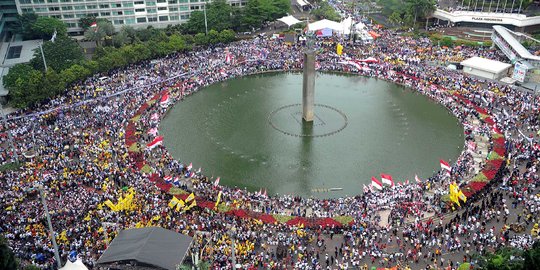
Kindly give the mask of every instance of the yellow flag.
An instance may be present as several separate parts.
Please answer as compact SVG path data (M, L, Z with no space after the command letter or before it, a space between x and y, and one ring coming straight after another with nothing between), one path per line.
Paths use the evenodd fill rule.
M168 206L170 207L168 208L173 208L177 205L179 200L174 196L173 195L173 199L169 202Z
M181 209L185 207L185 205L184 201L180 200L178 200L178 202L176 206L176 211L180 211Z
M465 196L461 190L459 190L458 194L458 198L464 202L468 201L467 200L467 197Z
M343 47L340 43L338 43L336 49L336 53L340 56L342 55Z
M104 204L109 207L112 211L118 211L117 208L118 207L109 200L106 200Z
M222 191L219 191L216 202L214 208L217 208L220 202L222 194Z
M184 208L185 211L187 211L191 209L195 206L197 205L196 202L196 200L193 200L193 201L189 206Z
M192 192L185 200L186 203L191 201L192 200L196 199L195 198L195 196Z

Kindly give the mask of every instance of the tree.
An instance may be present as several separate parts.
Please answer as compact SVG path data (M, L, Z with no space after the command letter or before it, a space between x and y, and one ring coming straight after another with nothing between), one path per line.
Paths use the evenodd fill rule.
M540 242L538 241L533 244L533 245L531 249L525 251L523 255L524 259L524 266L526 266L530 269L540 269Z
M222 43L228 43L234 41L236 38L234 31L228 29L221 31L219 34L219 41Z
M95 41L97 46L100 46L102 42L106 39L111 38L111 37L114 33L114 27L110 21L106 20L99 20L96 27L91 27L87 29L84 33L85 38L89 39L87 40Z
M334 9L326 2L321 2L320 6L317 8L312 10L311 13L314 16L318 19L326 19L334 21L340 21L340 17Z
M42 45L43 51L48 67L58 71L61 71L68 68L72 65L78 63L84 60L84 55L81 48L76 41L66 36L61 36L54 41L56 42L47 41ZM41 53L39 49L34 52L34 56L30 63L31 63L34 68L40 70L44 70L43 61Z
M112 38L112 42L114 46L118 48L130 43L131 43L131 39L125 31L120 31L119 33L115 34Z
M400 25L402 22L401 14L399 12L395 11L390 15L389 19L388 17L389 22L390 22L395 25Z
M208 42L208 37L203 33L199 33L194 36L194 43L197 45L207 45L209 41Z
M11 89L15 88L17 84L17 80L25 76L29 73L34 70L32 66L26 63L21 63L23 64L17 64L10 68L8 74L6 74L3 78L3 83L6 88Z
M418 17L423 18L432 13L436 9L434 0L406 0L406 2L407 12L408 12L414 15L414 22L416 22L418 18Z
M38 17L39 16L34 13L24 13L21 15L17 15L17 20L14 25L15 31L22 34L23 35L23 39L35 39L34 33L32 29L32 25L37 21Z
M10 247L9 247L7 242L1 235L0 238L0 269L18 269L18 264L14 254Z
M88 15L79 19L79 25L83 30L87 30L94 22L97 22L97 18L94 16L88 16Z
M47 96L42 90L43 77L43 73L37 70L32 69L31 71L27 73L23 76L18 78L15 84L15 87L9 88L9 95L11 98L12 105L17 108L25 108L38 102L46 98Z
M67 27L65 23L60 20L56 18L48 17L38 17L36 21L31 25L31 29L33 36L42 39L50 39L53 35L56 30L57 33L57 37L66 35L67 31Z
M60 77L62 78L63 82L65 85L69 85L69 84L87 77L87 76L91 75L91 71L87 68L81 65L77 64L76 64L60 72Z

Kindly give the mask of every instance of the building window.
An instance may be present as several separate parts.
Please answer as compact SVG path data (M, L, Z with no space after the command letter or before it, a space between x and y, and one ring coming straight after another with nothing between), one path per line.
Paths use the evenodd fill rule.
M33 2L30 0L20 0L20 4L30 4Z
M146 10L143 8L139 8L134 10L136 11L134 12L143 12Z
M135 24L135 19L133 18L128 18L124 21L126 21L126 24Z
M126 15L133 15L136 13L132 10L125 10L124 13Z
M156 2L152 1L147 1L146 4L146 6L156 6Z
M158 11L166 11L167 9L167 7L158 7Z
M137 23L146 23L146 21L147 21L145 17L141 17L136 19L137 21Z
M35 12L47 12L47 8L35 8Z
M126 7L132 7L135 5L132 3L124 3L123 6Z
M123 15L123 11L113 11L113 15L116 15L114 16L119 15Z
M23 13L32 13L33 12L33 8L23 8L21 9Z
M110 12L101 12L100 15L103 16L110 16Z
M70 28L74 28L78 27L77 23L66 23L67 27Z
M9 48L7 56L7 59L15 59L20 57L22 49L22 46L13 46Z
M96 9L97 7L97 5L87 5L87 9Z
M170 18L171 21L178 21L179 20L179 16L175 16L171 15Z
M155 13L158 11L154 8L150 9L148 9L147 12L150 13Z
M148 20L148 22L157 22L157 17L149 17Z
M47 0L48 3L55 3L59 2L59 0Z
M168 16L159 16L159 21L168 21Z
M122 4L120 3L118 3L114 5L116 6L114 7L118 8L122 7Z
M144 1L135 1L134 4L136 5L140 5L144 4Z
M168 3L171 4L175 4L179 1L175 0L169 0Z
M73 6L62 6L62 10L73 10Z
M58 7L49 7L49 9L48 7L49 11L58 11L61 9Z
M187 6L180 6L180 11L188 11L189 9L189 7Z
M183 20L188 20L189 19L189 15L180 15L180 19Z
M75 6L75 10L84 10L87 8L84 6Z
M64 19L67 19L74 18L74 14L65 14L63 15Z
M169 11L173 12L178 11L178 8L176 7L172 7L168 9L170 10Z
M61 19L61 15L57 14L59 15L51 15L48 17L54 18Z
M117 25L124 24L124 20L122 19L118 19L113 21L115 25Z
M45 0L33 0L33 3L36 4L45 3Z
M59 2L66 3L71 2L71 0L62 0Z

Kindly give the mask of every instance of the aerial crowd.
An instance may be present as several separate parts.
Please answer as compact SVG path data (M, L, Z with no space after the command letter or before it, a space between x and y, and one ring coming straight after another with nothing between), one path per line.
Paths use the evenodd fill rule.
M475 56L505 60L497 50L480 47L441 48L426 38L416 38L389 30L379 30L380 37L373 44L355 45L337 37L316 41L318 70L343 72L378 78L400 84L443 105L463 123L466 140L462 154L453 164L449 174L443 171L410 184L377 190L358 191L358 196L333 199L304 198L291 195L274 196L220 185L201 170L189 167L189 161L176 161L163 145L147 147L159 134L159 121L171 107L207 85L250 74L273 71L287 72L301 70L304 44L263 37L228 44L226 48L216 47L171 55L157 61L144 62L104 74L98 74L70 87L66 93L29 110L14 112L7 117L7 125L1 123L0 164L16 161L14 151L22 162L20 170L0 172L0 231L23 263L37 265L45 269L54 269L55 261L38 190L44 191L63 262L71 251L76 251L88 268L101 269L95 263L119 230L144 226L159 226L195 237L190 252L202 260L211 262L212 269L232 269L231 238L236 239L235 260L245 269L367 269L371 267L398 267L402 269L455 269L464 262L474 263L473 254L487 252L506 246L529 248L536 238L528 232L538 220L540 204L537 169L540 145L538 141L540 96L514 86L472 77L437 64ZM185 197L189 194L246 212L318 219L340 216L353 217L348 224L288 224L284 222L263 222L259 219L198 206L183 212L169 205L172 197L180 193ZM458 207L444 198L452 181L464 188L489 158L495 139L504 137L504 161L491 180ZM114 211L104 203L108 200L114 202L129 193L133 194L132 209ZM365 59L373 56L377 61L356 66L343 64L343 60ZM335 50L337 42L344 44L344 55L338 56ZM485 138L487 149L478 150L479 138ZM525 231L510 230L511 223L523 226ZM126 139L135 133L136 142ZM165 192L162 185L167 185L170 192ZM7 132L13 136L13 147ZM487 114L494 123L486 122ZM178 181L165 181L166 176ZM484 159L474 158L483 153Z

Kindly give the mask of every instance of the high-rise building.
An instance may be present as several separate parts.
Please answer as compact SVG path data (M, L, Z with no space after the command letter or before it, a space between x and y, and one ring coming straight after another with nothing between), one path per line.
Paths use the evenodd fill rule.
M6 38L9 31L8 30L12 27L12 23L16 21L16 17L18 12L16 4L16 0L0 0L0 44Z
M79 20L84 17L91 16L108 19L117 28L127 25L137 28L146 27L150 25L156 27L164 27L171 24L178 24L187 21L191 12L204 9L205 0L119 0L115 1L101 0L15 0L19 13L33 12L40 16L47 16L60 19L66 23L70 34L82 34L82 29L79 24ZM248 0L227 0L233 6L244 6Z

